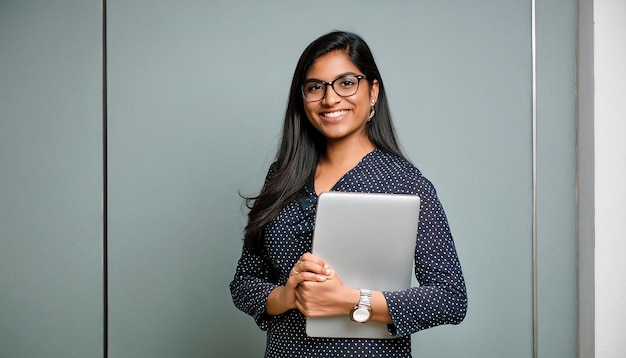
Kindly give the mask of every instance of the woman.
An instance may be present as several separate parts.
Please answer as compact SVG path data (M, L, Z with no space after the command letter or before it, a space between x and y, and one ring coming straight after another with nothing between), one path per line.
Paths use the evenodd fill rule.
M244 247L230 288L234 303L239 309L252 316L261 329L268 331L265 357L411 357L410 334L440 324L458 324L464 319L467 308L465 283L445 214L432 185L402 154L397 143L382 79L367 44L356 34L345 32L332 32L317 39L308 46L299 59L292 81L281 141L276 160L270 168L263 189L257 197L248 198L249 220L245 230ZM415 275L421 286L394 292L369 291L343 285L340 272L334 272L323 259L310 253L316 203L319 194L330 190L356 192L377 192L418 195L421 199L420 214L415 256ZM341 315L354 316L354 308L360 305L369 306L370 313L360 319L388 323L389 331L397 339L348 339L308 337L305 332L305 317L321 317Z

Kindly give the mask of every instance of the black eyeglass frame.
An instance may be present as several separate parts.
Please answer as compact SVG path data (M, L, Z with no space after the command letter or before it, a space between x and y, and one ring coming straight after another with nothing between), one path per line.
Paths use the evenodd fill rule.
M305 81L301 86L301 91L303 98L306 102L318 102L322 100L326 96L326 92L329 86L333 89L338 96L343 97L348 97L352 96L357 93L362 79L366 79L366 75L349 74L345 74L333 80L334 81L327 82L315 79L310 79ZM334 83L339 80L347 78L345 77L355 77L357 80L356 89L352 94L346 95L340 95L334 87ZM306 98L304 87L309 83L320 83L324 86L324 90L322 95L320 99L316 100L310 100Z

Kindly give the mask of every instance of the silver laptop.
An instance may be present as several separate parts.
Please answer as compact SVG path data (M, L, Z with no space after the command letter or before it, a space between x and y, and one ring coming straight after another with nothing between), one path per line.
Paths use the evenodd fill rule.
M414 195L326 192L319 195L315 228L313 235L312 253L325 260L339 275L345 285L354 289L387 290L402 290L410 287L411 283L420 204L420 198ZM386 324L378 322L357 323L350 320L349 315L332 317L316 318L307 318L306 327L307 335L315 337L368 338L384 339L395 338L390 335Z

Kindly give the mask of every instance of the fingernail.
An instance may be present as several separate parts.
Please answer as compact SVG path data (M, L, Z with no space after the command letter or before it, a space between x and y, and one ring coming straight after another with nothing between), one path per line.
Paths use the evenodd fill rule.
M321 281L325 281L328 279L324 276L320 275L318 275L318 279Z

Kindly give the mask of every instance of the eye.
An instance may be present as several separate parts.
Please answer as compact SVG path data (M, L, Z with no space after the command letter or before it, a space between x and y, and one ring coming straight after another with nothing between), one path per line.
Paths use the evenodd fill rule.
M345 77L340 79L339 84L342 88L350 88L354 86L357 82L357 78L353 77Z
M313 93L321 91L323 87L321 82L310 82L306 84L304 88L306 93Z

